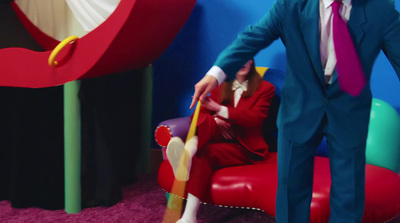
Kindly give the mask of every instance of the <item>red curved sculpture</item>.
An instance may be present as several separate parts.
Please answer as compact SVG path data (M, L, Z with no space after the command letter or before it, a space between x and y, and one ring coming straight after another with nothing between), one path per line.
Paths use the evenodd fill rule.
M132 69L146 67L157 59L172 41L189 17L197 0L121 0L120 4L107 20L98 27L80 39L64 48L57 58L60 64L56 67L49 66L47 62L52 50L59 42L45 34L33 24L29 20L13 1L13 8L23 24L39 44L48 51L38 52L22 48L10 48L0 49L0 86L39 88L61 85L74 80L100 76Z

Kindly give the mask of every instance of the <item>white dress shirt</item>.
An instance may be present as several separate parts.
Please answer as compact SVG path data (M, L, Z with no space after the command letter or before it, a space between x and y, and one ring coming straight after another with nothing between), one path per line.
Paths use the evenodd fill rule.
M248 81L249 80L244 81L243 83L239 83L239 81L235 79L233 82L232 87L233 92L234 90L234 107L236 108L239 101L244 91L247 91ZM227 119L229 118L229 114L228 109L226 106L221 105L220 111L216 114Z
M331 5L334 0L320 0L320 28L319 26L320 34L320 49L321 59L322 65L324 69L325 82L330 84L332 77L336 64L336 57L333 44L332 31L332 10ZM216 78L219 85L226 79L226 75L222 69L217 66L213 66L207 73L206 75L210 75ZM340 13L343 19L347 22L350 17L351 8L352 8L351 0L342 0L343 4L342 8L340 9Z
M324 68L324 72L325 82L331 84L332 77L336 64L336 57L334 47L332 32L332 19L333 17L331 4L335 1L332 0L320 0L320 50L322 66ZM352 6L351 4L351 0L343 0L343 5L339 12L344 20L347 22L349 19Z

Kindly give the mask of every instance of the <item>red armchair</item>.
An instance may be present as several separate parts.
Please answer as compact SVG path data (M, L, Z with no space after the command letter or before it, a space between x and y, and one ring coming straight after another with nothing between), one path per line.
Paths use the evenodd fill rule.
M366 199L363 223L388 222L400 214L400 137L400 118L396 111L388 104L375 98L372 107L367 147L366 184ZM276 153L271 157L266 163L252 165L223 168L215 172L210 187L211 198L206 203L230 207L238 207L261 210L275 217L275 201L277 185L277 170ZM319 148L315 160L313 194L311 206L311 214L310 223L328 222L330 210L329 203L329 195L331 182L330 177L329 160L326 156L327 152L326 142L324 141ZM182 117L161 122L155 132L155 139L165 153L165 148L171 137L178 136L185 140L190 123L190 117ZM272 149L276 146L276 138L274 137L276 112L279 105L279 96L284 77L283 73L269 68L264 78L275 85L277 95L272 106L269 118L264 122L265 138ZM173 170L166 159L160 166L158 174L158 181L162 188L169 193L171 190L174 179Z

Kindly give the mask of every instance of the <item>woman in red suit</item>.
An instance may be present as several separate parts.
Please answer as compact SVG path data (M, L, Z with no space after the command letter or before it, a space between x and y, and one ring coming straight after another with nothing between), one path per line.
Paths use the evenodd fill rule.
M238 71L234 80L229 82L224 83L212 91L208 99L202 104L197 125L197 135L184 144L182 140L178 137L172 138L167 147L167 157L173 169L176 179L185 181L188 180L186 187L188 194L185 210L182 217L178 222L181 223L191 223L196 222L196 215L201 201L207 200L211 177L214 171L223 167L231 166L252 164L262 162L268 158L268 146L264 140L262 132L262 126L263 120L267 117L275 89L271 83L264 81L256 71L255 67L254 60L249 60L242 69ZM179 163L183 153L188 159L188 168L178 169Z

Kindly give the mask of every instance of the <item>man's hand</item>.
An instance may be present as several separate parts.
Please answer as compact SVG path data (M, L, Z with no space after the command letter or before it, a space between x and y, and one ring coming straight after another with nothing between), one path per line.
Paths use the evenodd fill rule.
M231 124L221 119L217 118L215 118L215 120L220 131L222 135L225 139L232 139L236 136L235 135L232 128L231 129Z
M194 93L190 107L190 109L194 107L195 103L199 100L203 102L206 98L209 93L216 87L218 86L218 82L216 78L210 75L205 75L195 86L195 93Z

